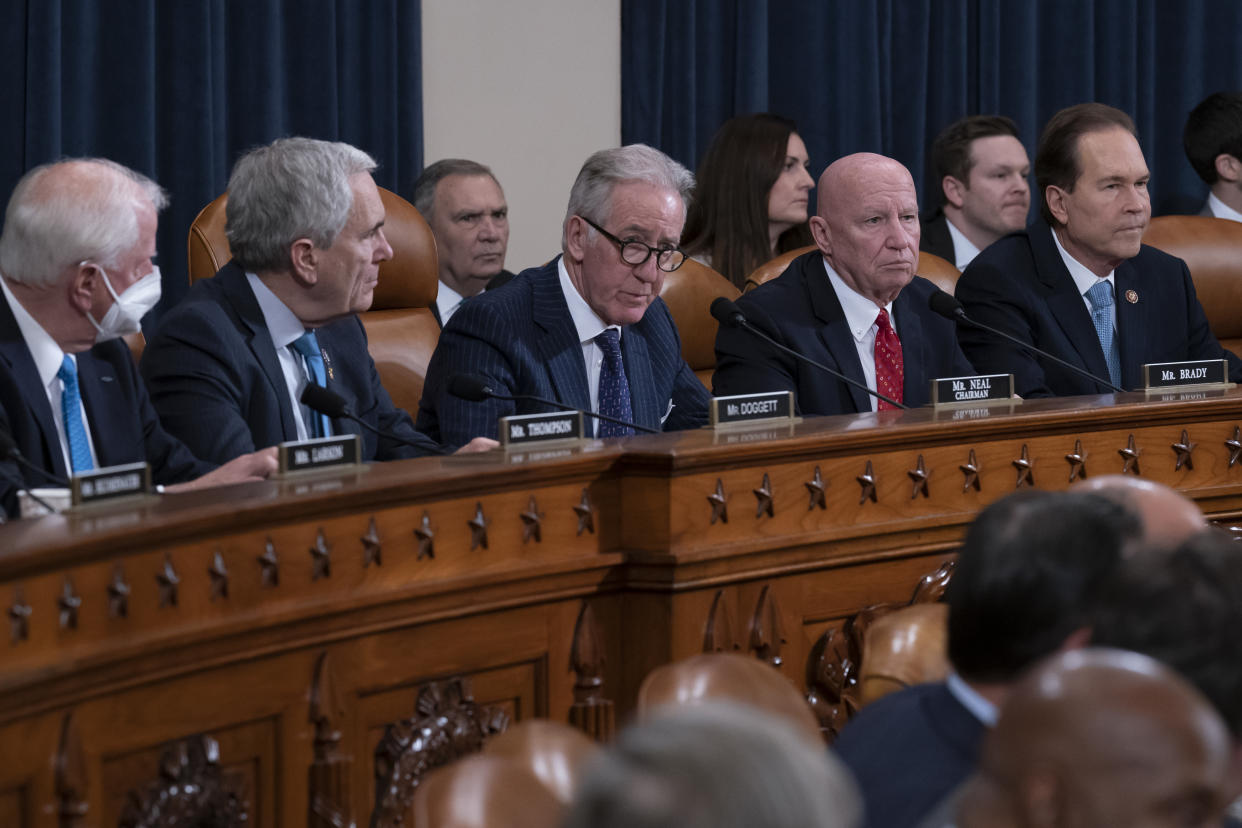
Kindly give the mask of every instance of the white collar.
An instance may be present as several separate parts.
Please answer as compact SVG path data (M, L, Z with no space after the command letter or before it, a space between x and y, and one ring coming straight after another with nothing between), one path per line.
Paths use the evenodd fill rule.
M823 264L831 285L840 303L852 336L861 343L875 325L879 309L873 301L863 296L847 285L825 257ZM891 301L885 307L889 314L891 320L893 320L893 310ZM895 327L895 320L890 323Z
M980 249L971 242L955 225L946 214L946 223L954 245L955 266L960 271L964 270L969 263L980 253Z
M39 380L45 388L55 379L63 363L65 353L54 339L34 318L15 297L8 286L5 278L0 275L0 287L12 311L22 336L34 362Z
M449 319L464 300L463 296L441 279L438 284L438 289L436 301L437 307L440 313L442 325L447 325Z
M991 727L995 726L998 716L998 707L985 698L976 691L954 671L951 671L946 679L946 687L950 694L969 711L972 715L986 726Z
M305 326L281 300L253 273L247 272L246 277L263 314L268 331L276 348L288 347L291 343L300 338L307 330Z
M580 343L591 342L608 327L616 328L621 333L620 326L608 325L598 316L581 295L571 281L562 255L558 260L558 270L560 285L577 332Z
M1224 203L1213 193L1209 193L1208 202L1209 209L1214 217L1242 222L1242 214Z
M1054 241L1062 259L1066 266L1075 284L1079 294L1084 296L1092 288L1096 285L1101 278L1068 253L1062 245L1056 232L1050 228ZM1114 271L1110 271L1105 278L1115 289Z

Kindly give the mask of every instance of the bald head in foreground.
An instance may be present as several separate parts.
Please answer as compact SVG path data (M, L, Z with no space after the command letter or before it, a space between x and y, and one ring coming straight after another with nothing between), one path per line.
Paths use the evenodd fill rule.
M916 189L908 169L893 159L870 153L858 153L834 161L819 178L817 214L809 222L818 249L795 259L781 276L744 295L736 304L751 323L781 343L905 405L918 406L928 403L930 379L975 374L957 345L954 324L928 310L928 299L938 288L916 274L920 234ZM716 340L717 366L713 381L716 396L792 389L801 414L832 414L866 412L891 407L860 390L771 348L743 329L722 326Z
M961 793L956 824L962 828L1004 828L1020 826L1200 826L1218 825L1228 798L1231 742L1223 721L1203 696L1182 678L1147 656L1119 650L1089 649L1060 654L1039 666L1016 688L1003 707L999 721L985 743L979 772L967 782Z
M1158 549L1172 549L1207 527L1206 520L1196 504L1185 496L1164 484L1128 475L1106 475L1080 481L1072 487L1074 491L1098 494L1129 509L1141 517L1141 544Z

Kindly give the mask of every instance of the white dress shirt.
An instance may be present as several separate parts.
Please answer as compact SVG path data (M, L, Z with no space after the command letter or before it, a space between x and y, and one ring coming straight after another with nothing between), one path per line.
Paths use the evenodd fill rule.
M982 696L965 682L956 672L950 672L946 680L946 690L977 719L987 727L994 727L998 717L998 709L994 704Z
M1095 309L1085 294L1101 279L1094 273L1068 253L1062 245L1055 231L1051 231L1057 248L1064 262L1089 313ZM1108 281L1113 291L1114 297L1114 304L1116 304L1115 271L1110 271L1104 279ZM1117 315L1114 311L1114 321Z
M946 215L946 223L954 245L955 267L960 271L964 271L967 265L981 252L953 223Z
M262 312L285 378L295 422L298 440L305 440L312 436L305 421L311 412L300 403L300 397L308 382L307 368L303 357L290 346L305 333L306 329L302 323L282 301L253 273L247 272L246 277Z
M465 298L452 288L442 281L439 281L436 303L441 322L441 327L446 326L450 318L461 305Z
M558 261L558 270L561 288L564 296L581 345L589 388L591 410L598 412L598 392L602 363L604 356L602 351L594 341L595 337L610 327L617 329L620 337L624 337L624 330L619 326L606 324L593 310L580 294L570 279L562 256Z
M1208 203L1209 209L1214 217L1235 221L1242 222L1242 214L1227 205L1214 194L1210 193L1208 199Z
M841 305L850 331L854 338L866 386L875 391L877 387L874 351L878 327L876 322L879 312L878 306L870 299L861 295L848 286L824 258L823 264L831 285ZM891 302L885 306L890 318L890 323L897 331L897 324ZM878 400L874 397L870 397L871 410L877 410Z

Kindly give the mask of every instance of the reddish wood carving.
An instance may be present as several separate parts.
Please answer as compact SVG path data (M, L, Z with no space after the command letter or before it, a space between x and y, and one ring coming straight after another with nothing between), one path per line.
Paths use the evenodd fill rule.
M242 825L248 820L248 809L244 798L235 791L220 770L218 744L210 736L196 735L176 743L167 749L160 760L159 777L139 790L129 792L129 799L120 819L120 828L171 828L175 826L214 825Z
M569 723L597 741L611 741L615 726L614 703L603 696L603 672L605 664L599 627L589 603L584 601L578 614L570 654L570 667L576 676L573 691L575 700L569 711Z
M1087 475L1085 464L1087 456L1083 448L1081 439L1076 439L1073 451L1065 455L1065 459L1070 465L1070 472L1068 482L1073 483L1076 479L1081 478L1085 479Z
M58 814L58 825L62 828L77 828L84 825L89 806L86 800L86 764L80 737L74 716L72 712L65 715L62 724L59 746L54 762L55 786Z
M347 828L354 825L350 802L349 783L353 758L339 754L338 750L341 739L341 726L345 708L339 692L328 654L324 651L317 660L310 690L309 720L314 728L314 760L308 773L308 828Z
M1030 457L1028 444L1023 443L1019 459L1012 461L1012 464L1016 470L1017 474L1015 488L1020 488L1024 485L1034 487L1035 485L1035 480L1033 476L1033 469L1034 463Z
M1123 464L1121 473L1133 472L1136 476L1141 475L1139 463L1139 457L1142 451L1136 445L1136 441L1133 433L1128 435L1127 447L1118 450L1118 454L1123 458Z
M480 706L474 702L467 678L454 678L427 684L420 688L414 717L388 725L375 753L376 792L371 821L372 828L404 825L417 787L428 772L463 756L479 751L488 737L505 729L508 724L508 716L500 709Z
M1198 445L1190 440L1187 429L1182 429L1179 441L1170 445L1176 456L1175 471L1179 471L1184 468L1193 470L1194 466L1193 461L1193 451Z
M713 526L716 522L728 523L727 500L727 495L724 488L722 479L718 477L714 492L706 496L712 509L710 522Z
M734 625L731 613L727 604L724 599L724 590L720 589L715 593L704 629L703 653L732 652L741 649L734 635Z
M770 590L769 586L765 585L761 591L750 623L749 642L750 649L758 658L779 668L782 663L781 648L787 641L776 596Z

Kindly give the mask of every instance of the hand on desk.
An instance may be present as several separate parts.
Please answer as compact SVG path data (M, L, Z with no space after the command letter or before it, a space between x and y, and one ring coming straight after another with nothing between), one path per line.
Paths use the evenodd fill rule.
M248 454L242 455L195 480L166 487L165 492L176 493L237 483L258 481L266 478L277 469L277 448L273 446Z
M476 437L453 453L456 454L464 454L485 452L500 446L498 441L490 438L482 437Z

